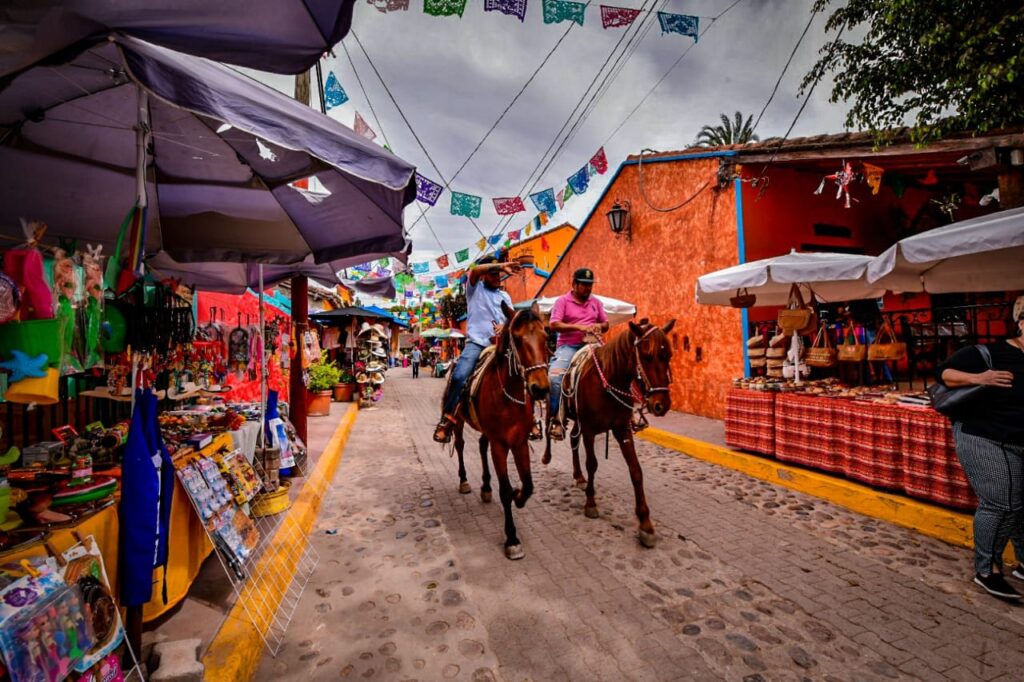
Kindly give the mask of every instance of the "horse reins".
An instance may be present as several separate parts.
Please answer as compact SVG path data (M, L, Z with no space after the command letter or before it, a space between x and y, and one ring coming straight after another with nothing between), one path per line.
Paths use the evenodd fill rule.
M499 384L505 397L517 404L524 406L528 404L528 394L526 376L529 372L547 368L547 362L528 367L524 367L519 355L512 329L512 322L510 321L508 329L509 340L509 344L505 354L508 364L508 368L510 377L514 377L518 376L523 385L523 400L520 400L508 393L499 373L498 378Z
M633 342L636 361L636 381L630 383L629 391L625 391L614 386L607 378L602 369L595 353L591 350L591 356L605 391L619 403L631 410L635 409L637 404L644 400L649 395L656 392L666 392L670 390L668 386L660 387L653 386L644 371L639 352L639 345L645 338L656 330L657 326L653 326ZM643 390L642 394L635 388L638 382ZM668 379L671 383L671 373ZM628 403L622 398L629 399Z

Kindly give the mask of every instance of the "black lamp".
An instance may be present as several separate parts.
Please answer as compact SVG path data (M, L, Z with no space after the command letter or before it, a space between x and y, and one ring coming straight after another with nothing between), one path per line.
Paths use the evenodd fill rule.
M630 202L617 200L611 209L606 213L612 232L617 235L622 234L626 234L628 238L631 238L630 218Z

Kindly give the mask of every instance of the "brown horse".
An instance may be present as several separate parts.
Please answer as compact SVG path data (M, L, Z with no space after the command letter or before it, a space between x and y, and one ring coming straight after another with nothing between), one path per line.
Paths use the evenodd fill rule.
M515 312L504 303L503 310L507 319L496 339L494 356L481 375L478 391L462 401L454 430L454 445L459 461L460 492L470 493L463 457L465 423L481 433L480 448L483 473L481 497L484 502L491 502L490 473L487 460L487 449L489 444L505 516L505 555L512 560L523 558L524 554L512 517L512 503L519 509L524 506L533 492L528 438L534 422L534 401L546 399L549 389L547 369L547 329L537 308ZM514 489L509 479L507 456L511 450L522 488Z
M592 348L575 371L571 368L563 383L563 401L566 416L575 421L570 437L573 459L573 475L578 487L586 486L585 516L596 519L599 515L594 497L595 493L594 481L598 463L594 450L595 437L610 430L616 439L628 467L634 490L640 542L644 547L653 547L656 543L654 527L651 521L643 487L643 473L636 454L631 424L634 407L644 407L658 417L666 414L671 405L669 390L671 379L669 365L672 354L667 335L676 323L673 319L662 328L647 324L645 319L641 324L629 323L629 329L618 334L607 345ZM583 479L579 459L579 443L582 438L586 453L587 479ZM547 465L551 458L551 445L549 436L542 462Z

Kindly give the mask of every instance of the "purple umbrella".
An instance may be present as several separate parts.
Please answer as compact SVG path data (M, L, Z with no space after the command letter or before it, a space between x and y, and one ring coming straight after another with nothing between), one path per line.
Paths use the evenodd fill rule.
M181 52L219 61L276 73L297 74L310 68L349 32L354 0L165 0L6 0L0 10L0 77L12 74L83 41L117 31Z
M414 167L331 119L224 66L119 34L52 65L37 65L16 75L0 95L0 232L20 237L18 217L39 218L50 225L49 237L61 236L105 244L110 255L121 221L140 195L148 199L146 254L165 253L178 262L225 262L288 265L309 260L315 264L366 258L366 254L392 254L405 250L402 210L415 196ZM314 175L322 192L300 190L290 183Z

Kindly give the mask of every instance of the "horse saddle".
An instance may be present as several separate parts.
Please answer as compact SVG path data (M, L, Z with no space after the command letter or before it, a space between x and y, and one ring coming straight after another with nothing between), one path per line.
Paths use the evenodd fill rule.
M580 375L587 361L592 355L598 344L586 344L575 353L563 378L562 389L563 399L560 400L558 418L563 424L566 418L576 418L574 401L563 398L575 395Z
M482 351L477 361L476 366L465 386L460 401L465 401L468 418L471 424L477 423L477 416L473 407L473 399L479 391L486 368L494 361L496 354L496 347L492 344ZM451 370L448 374L445 396L451 389L451 383L455 372Z

